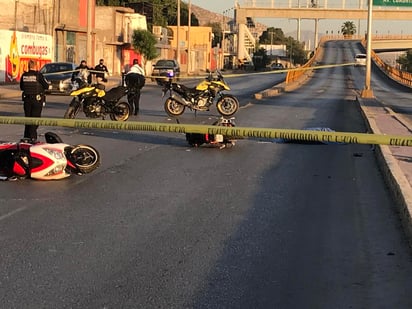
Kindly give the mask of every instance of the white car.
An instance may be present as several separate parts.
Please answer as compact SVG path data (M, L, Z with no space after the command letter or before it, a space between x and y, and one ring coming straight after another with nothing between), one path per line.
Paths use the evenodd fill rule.
M366 66L366 58L367 58L366 54L356 54L355 57L355 65L358 66Z

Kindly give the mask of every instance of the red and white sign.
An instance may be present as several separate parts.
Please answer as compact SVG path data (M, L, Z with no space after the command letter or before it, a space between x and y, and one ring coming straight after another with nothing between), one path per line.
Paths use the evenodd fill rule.
M31 59L36 60L38 70L46 63L51 62L53 54L52 47L52 36L48 35L33 33L23 32L4 30L0 30L0 82L14 82L19 81L22 74L28 70L28 61Z

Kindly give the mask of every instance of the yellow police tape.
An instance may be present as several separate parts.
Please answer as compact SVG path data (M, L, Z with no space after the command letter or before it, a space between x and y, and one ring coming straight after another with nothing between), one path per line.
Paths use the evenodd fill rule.
M384 135L361 133L337 132L287 129L260 128L246 127L233 127L202 125L188 124L174 124L150 122L137 122L133 121L123 122L100 120L76 119L42 118L10 117L0 116L0 124L21 125L27 124L31 125L69 127L88 129L99 129L120 130L180 133L220 134L240 138L282 139L314 142L339 143L372 144L400 146L412 146L412 137L408 136L388 135Z
M242 76L246 74L251 75L259 75L274 74L287 73L290 71L304 71L322 69L337 67L352 66L356 65L356 63L341 63L339 64L334 64L314 66L302 67L291 68L278 70L264 71L259 72L251 71L245 70L247 71L239 71L243 73L224 74L224 78L230 78ZM179 76L179 79L202 79L206 77L206 74L202 76L201 75L197 76ZM165 79L163 80L169 79L169 77L163 76L146 76L146 78L159 79Z
M224 74L224 77L227 78L233 77L237 77L241 76L245 74L252 75L278 74L282 73L286 73L290 71L299 71L319 69L346 66L352 66L357 64L355 63L339 63L341 64L336 64L324 65L304 67L291 68L279 70L265 71L259 72L244 70L245 71L238 70L243 73ZM70 70L68 71L63 71L50 73L46 73L42 74L46 77L50 75L63 74L77 72L80 70ZM179 76L179 79L201 79L206 78L207 74L202 75L204 76L198 75L200 76ZM154 79L170 79L166 76L153 76L149 75L145 78ZM89 70L89 72L94 73L101 73L101 71Z

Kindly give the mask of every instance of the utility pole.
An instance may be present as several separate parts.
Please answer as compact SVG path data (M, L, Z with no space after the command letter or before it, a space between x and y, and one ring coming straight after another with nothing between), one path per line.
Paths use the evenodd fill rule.
M188 76L190 72L190 68L191 54L190 47L191 42L190 41L191 23L191 0L189 0L188 7L188 31L187 40L188 44L187 49L187 72Z
M270 44L271 44L270 51L270 55L273 56L273 31L270 31L270 39L271 37Z
M180 30L180 0L177 0L177 31L176 38L177 42L176 53L176 59L180 64L180 38L179 34Z
M368 12L367 33L367 50L366 67L365 86L361 93L361 97L364 98L373 98L374 96L373 91L371 88L371 49L372 33L371 28L372 30L372 8L373 2L374 1L370 0L368 2Z
M17 10L18 0L15 0L14 16L14 31L17 31Z
M87 53L86 58L87 56L87 63L90 67L92 65L92 61L94 60L92 57L92 0L88 0L87 5L87 43L86 49Z

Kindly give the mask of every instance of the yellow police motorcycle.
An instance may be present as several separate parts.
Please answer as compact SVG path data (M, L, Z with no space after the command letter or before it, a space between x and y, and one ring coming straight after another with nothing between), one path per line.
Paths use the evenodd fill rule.
M115 87L106 92L103 84L95 84L89 85L80 79L76 79L74 82L74 87L70 94L73 98L70 103L65 113L64 118L69 119L74 119L81 109L87 118L100 118L105 119L105 115L109 115L111 120L120 121L126 121L129 117L131 113L131 108L128 102L119 100L127 94L127 88L122 86Z
M186 107L192 110L199 111L208 111L215 101L217 110L222 116L228 117L231 116L237 112L239 108L239 101L232 95L224 93L222 92L230 90L220 71L216 69L216 76L214 77L212 72L208 71L208 76L195 87L191 88L181 84L173 82L173 75L169 75L169 79L163 83L163 98L169 91L169 96L164 103L164 107L167 114L172 117L176 117L182 115L184 112Z

